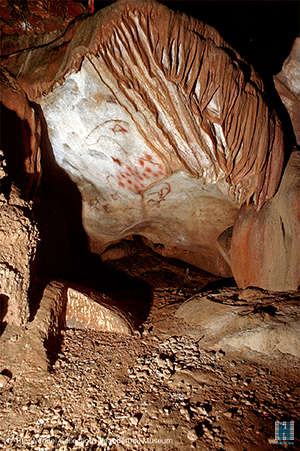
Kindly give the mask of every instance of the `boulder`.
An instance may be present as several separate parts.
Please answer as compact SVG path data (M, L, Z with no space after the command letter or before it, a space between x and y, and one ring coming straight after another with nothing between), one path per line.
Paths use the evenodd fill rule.
M8 366L14 375L19 374L31 368L47 371L55 361L63 340L65 328L75 328L117 333L124 335L132 335L134 328L132 321L110 300L106 300L103 295L96 292L89 292L85 288L75 287L66 282L52 281L44 289L41 300L33 321L27 323L26 329L14 323L8 323L0 336L1 355L0 360L0 365Z
M299 342L300 338L300 314L299 297L288 299L287 297L263 292L258 293L253 299L238 299L236 288L222 291L218 294L213 293L199 294L188 300L177 309L175 316L177 320L182 320L189 326L188 333L193 336L201 338L201 346L217 349L236 351L241 352L248 356L255 357L250 351L268 356L275 354L280 356L284 354L299 358L300 354ZM178 335L182 331L178 328Z
M89 294L85 292L87 290L72 287L68 287L67 292L67 300L65 316L65 320L66 326L70 328L89 329L99 331L112 332L124 335L131 335L134 328L132 324L126 316L115 306L108 301L104 301L103 296L95 293Z

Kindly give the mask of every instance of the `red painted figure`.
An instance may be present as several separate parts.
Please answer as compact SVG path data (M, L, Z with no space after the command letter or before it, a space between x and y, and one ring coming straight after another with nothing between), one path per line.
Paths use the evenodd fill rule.
M90 13L94 13L94 0L88 0L88 12Z

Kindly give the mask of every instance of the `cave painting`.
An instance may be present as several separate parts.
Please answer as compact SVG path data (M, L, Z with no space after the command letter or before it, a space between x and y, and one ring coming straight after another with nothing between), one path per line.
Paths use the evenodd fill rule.
M104 192L106 185L117 191L120 189L137 194L144 191L151 185L166 175L162 160L148 148L147 144L139 134L134 123L129 115L112 96L110 92L100 79L92 64L86 59L83 63L80 72L71 74L63 85L57 88L42 102L43 110L47 120L49 135L53 142L53 150L58 163L78 182L78 171L85 167L84 182L99 188L99 192ZM69 124L65 127L60 127L60 124Z
M213 273L225 276L234 276L240 286L255 285L270 289L296 289L300 282L300 260L289 250L299 244L299 219L284 205L287 194L299 206L299 184L295 182L289 194L289 186L300 166L299 159L294 153L288 170L282 178L284 148L282 127L276 113L264 100L263 83L257 74L222 38L212 27L185 15L176 13L154 1L122 0L99 12L72 25L67 36L61 37L59 42L47 45L47 60L43 47L24 57L22 73L18 81L30 100L40 104L46 121L55 159L77 185L82 197L82 220L93 252L101 253L112 243L131 234L141 234L153 243L160 243L165 255L179 258ZM285 235L280 249L275 250L256 229L265 230L272 214L275 218L272 224L280 224L279 217L283 218ZM275 237L283 233L282 228L276 225L269 232ZM289 270L283 274L279 261L283 258ZM275 260L276 272L269 271L270 260Z
M165 200L168 195L171 191L171 188L170 183L166 182L161 185L161 187L158 183L155 187L155 191L149 191L148 196L147 202L148 204L152 203L156 206L160 206L160 203Z

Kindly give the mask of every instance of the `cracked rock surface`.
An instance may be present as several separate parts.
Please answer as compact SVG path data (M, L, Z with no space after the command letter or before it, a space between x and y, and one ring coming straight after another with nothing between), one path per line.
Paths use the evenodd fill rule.
M12 324L16 326L23 326L29 318L29 310L28 299L31 281L34 274L32 266L39 240L39 234L37 226L33 219L32 208L32 202L26 202L20 198L18 189L14 186L10 186L11 183L7 174L7 163L2 150L0 150L0 160L1 164L0 171L0 329L3 323L8 324Z

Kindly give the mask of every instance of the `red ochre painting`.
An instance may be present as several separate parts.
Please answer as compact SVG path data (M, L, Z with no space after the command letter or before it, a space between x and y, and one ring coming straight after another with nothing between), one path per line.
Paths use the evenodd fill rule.
M123 163L119 159L112 157L113 161L119 168L117 175L118 184L121 188L130 190L137 193L140 193L146 190L150 185L166 176L166 174L162 163L156 162L150 154L146 154L139 158L137 166L130 166Z

